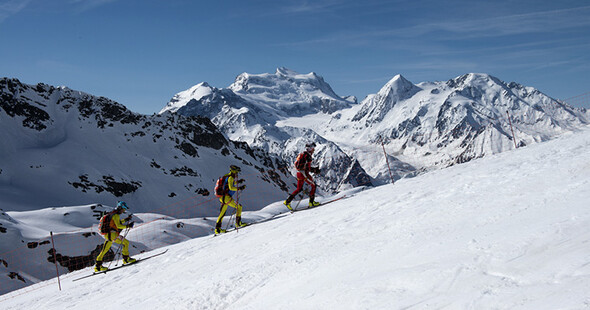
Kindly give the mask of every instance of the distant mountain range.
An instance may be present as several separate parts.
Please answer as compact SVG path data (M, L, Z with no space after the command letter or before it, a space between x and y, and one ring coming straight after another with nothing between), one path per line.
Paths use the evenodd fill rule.
M250 148L246 143L230 141L207 117L187 117L175 114L147 116L131 112L122 105L103 97L98 97L63 87L55 87L43 84L26 85L15 79L3 78L0 82L0 199L3 210L32 210L52 206L81 205L91 203L115 205L117 200L125 200L135 213L152 211L193 196L215 201L202 207L183 210L185 216L204 216L219 212L219 204L211 193L216 179L229 171L229 164L242 166L242 174L251 190L263 192L264 196L253 193L241 197L246 210L256 210L269 203L283 198L288 187L287 182L293 182L284 162L273 159L262 150Z
M514 83L507 83L487 74L466 74L445 82L428 82L414 84L398 74L374 94L368 95L361 103L338 96L322 78L314 73L300 74L285 68L278 68L275 74L240 74L228 88L219 89L202 83L175 95L160 113L175 113L190 116L208 117L231 139L242 141L262 149L290 163L307 141L314 141L320 145L316 158L324 172L319 180L324 189L337 190L360 184L378 184L390 180L385 157L375 152L375 147L383 143L389 155L389 161L396 178L426 170L443 167L515 148L512 132L518 146L545 141L562 133L574 130L590 122L590 113L584 109L578 109L553 99L533 88ZM514 125L510 130L509 116Z
M0 265L9 275L2 280L2 293L51 277L54 269L48 238L48 229L61 228L56 241L67 246L57 250L59 264L70 271L91 265L103 239L90 227L98 221L100 213L120 200L126 201L134 213L140 213L146 229L151 227L150 244L134 243L133 253L208 234L219 211L219 203L211 193L216 179L227 172L230 164L241 165L247 188L239 198L246 210L259 210L270 204L276 215L285 210L281 202L294 187L292 163L307 142L318 143L313 161L322 169L316 178L322 194L349 189L361 185L375 185L390 182L389 165L396 179L464 162L477 158L548 140L561 134L574 131L590 122L590 113L555 100L533 88L502 81L490 75L469 73L447 81L415 84L397 74L375 94L369 95L359 103L354 97L340 97L317 73L301 74L281 67L273 74L240 74L228 88L215 88L203 82L173 96L159 114L148 116L132 112L117 102L78 91L44 84L28 85L11 78L0 78L0 209L13 213L0 213L0 254L14 253L0 258ZM21 262L14 254L29 253L31 259ZM166 208L184 202L180 209ZM166 219L153 224L154 219Z
M325 139L312 130L290 126L279 127L276 122L293 117L303 117L318 113L329 114L350 107L352 103L338 96L322 78L314 73L302 75L285 68L278 68L275 74L267 74L253 75L245 73L239 75L234 83L227 88L219 89L202 82L186 91L176 94L160 113L164 116L168 112L189 116L198 116L210 118L230 139L245 142L252 147L256 147L275 155L279 159L291 164L307 142L316 142L319 146L316 150L315 159L324 172L316 179L321 188L332 191L359 185L371 185L371 180L355 158L348 155L335 144Z
M505 82L486 74L466 74L448 81L414 84L398 74L375 94L368 95L360 104L355 98L338 96L323 78L315 73L302 74L280 67L274 74L240 74L228 88L215 88L204 82L173 96L158 115L147 116L131 112L124 106L111 100L62 87L55 87L43 84L27 85L15 79L0 78L0 188L2 207L6 210L30 210L53 206L99 203L112 205L118 200L125 200L140 211L150 211L194 195L214 200L210 193L216 178L225 173L230 164L240 165L248 179L249 194L245 193L242 198L246 208L257 209L271 202L283 199L293 190L292 163L307 142L317 142L315 162L323 170L316 178L321 193L333 192L361 185L381 184L389 181L388 161L395 179L513 149L515 145L508 119L510 115L517 145L522 146L547 140L590 123L590 113L550 98L534 88ZM208 207L189 210L187 216L202 216L216 213L218 206L214 202ZM387 162L381 150L382 143L388 154Z

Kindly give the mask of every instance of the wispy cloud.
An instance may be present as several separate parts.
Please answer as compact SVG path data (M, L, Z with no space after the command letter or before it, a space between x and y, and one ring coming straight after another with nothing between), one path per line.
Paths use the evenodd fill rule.
M285 46L305 46L319 44L341 43L348 44L365 42L370 45L374 40L385 39L403 39L414 38L418 39L436 33L432 39L437 41L446 40L462 40L475 38L496 37L534 33L553 33L568 29L590 27L590 6L573 8L509 15L467 20L463 19L440 22L418 24L407 27L397 27L393 29L382 29L334 33L326 36L304 41L284 43Z
M354 0L317 0L313 1L305 0L292 0L290 1L274 1L266 7L262 9L250 10L246 9L238 12L225 13L232 19L244 18L246 16L250 18L261 18L291 16L305 15L309 16L314 15L320 16L323 14L333 14L337 15L343 11L352 9L357 11L357 15L370 9L375 10L375 12L383 13L386 9L394 4L403 2L405 0L366 0L362 1Z
M79 13L87 11L109 3L114 2L118 0L67 0L59 1L51 0L56 2L51 4L62 6L65 4L71 9ZM3 0L0 4L0 23L8 18L17 14L31 4L35 0Z
M84 12L98 7L103 5L117 1L118 0L69 0L70 4L74 4L75 5L75 9L79 12Z
M508 44L487 46L481 46L441 49L432 49L421 52L421 56L426 57L461 57L484 56L499 61L512 63L517 62L528 61L532 59L541 59L541 61L546 61L551 58L562 58L566 55L577 55L579 51L587 51L590 47L590 42L581 41L577 38L566 38L562 39L545 40L513 44Z
M275 12L276 13L296 14L301 13L321 13L329 10L332 12L350 9L354 9L356 14L374 14L378 13L382 14L387 11L397 11L402 3L406 2L403 0L366 0L362 1L354 0L316 0L312 1L306 0L302 0L292 1L292 4L282 4L279 11Z
M330 7L334 6L334 1L304 1L285 6L281 8L282 13L290 14L307 13L312 12L312 13L316 12L320 12L330 8Z
M465 35L476 37L496 37L500 36L533 33L554 32L566 29L584 27L590 26L590 6L583 6L574 8L518 14L472 20L435 23L420 25L407 29L410 35L417 35L437 31L445 31L454 34L461 34L464 39Z
M5 1L1 3L0 4L0 22L2 22L7 18L16 14L25 8L32 0L8 0L10 1Z

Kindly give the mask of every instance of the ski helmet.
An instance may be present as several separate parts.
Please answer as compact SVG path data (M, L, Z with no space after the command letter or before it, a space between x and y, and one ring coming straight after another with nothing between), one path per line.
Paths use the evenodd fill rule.
M241 168L235 165L231 165L230 168L230 172L234 173L238 173L241 172Z
M129 210L127 209L129 209L127 205L124 201L119 201L117 205L117 209Z
M306 151L312 153L314 152L316 145L314 142L310 142L312 143L307 143L305 146Z

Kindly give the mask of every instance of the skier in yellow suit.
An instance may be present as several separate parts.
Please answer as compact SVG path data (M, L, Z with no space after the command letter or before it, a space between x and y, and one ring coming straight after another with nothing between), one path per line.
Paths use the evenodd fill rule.
M106 271L107 267L102 266L102 262L103 258L110 248L113 242L122 245L123 247L122 251L123 263L128 264L133 263L137 260L129 257L129 241L119 234L121 231L127 228L132 228L135 222L129 222L131 215L124 219L121 219L121 214L125 212L128 208L125 202L119 201L109 224L110 230L107 234L102 234L105 239L102 250L96 259L95 272Z
M241 221L242 206L240 204L233 200L232 196L239 190L244 190L246 186L245 185L237 186L236 184L243 182L245 180L237 180L238 174L241 170L241 168L232 164L230 167L230 173L223 176L223 183L218 185L216 189L216 195L222 204L219 216L216 223L215 234L223 233L226 231L221 228L222 224L222 220L225 215L228 206L236 209L236 227L242 227L247 225Z

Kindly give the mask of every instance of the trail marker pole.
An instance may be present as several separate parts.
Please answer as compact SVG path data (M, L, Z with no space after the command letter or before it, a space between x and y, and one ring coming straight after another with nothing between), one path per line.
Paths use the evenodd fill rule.
M387 154L384 145L383 140L384 139L380 138L380 142L381 142L385 158L387 163L389 173L391 180L393 186L394 183L394 179L391 170Z
M58 267L57 265L56 252L54 242L53 233L52 231L50 232L52 243L53 252L54 262L56 267L56 271L58 282L59 289L61 292L61 285L59 275Z
M513 139L515 146L515 148L518 148L516 141L511 120L511 117L508 111L506 111L508 118L512 134Z

